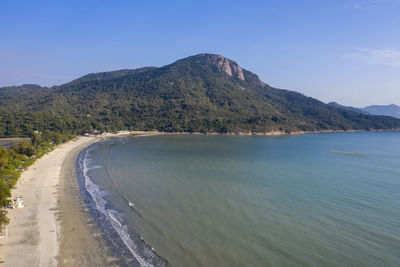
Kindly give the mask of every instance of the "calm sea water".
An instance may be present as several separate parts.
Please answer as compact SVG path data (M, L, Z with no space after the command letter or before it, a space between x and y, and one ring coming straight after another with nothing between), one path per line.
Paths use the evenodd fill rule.
M114 237L127 238L126 243L145 266L147 260L140 248L141 238L172 266L400 266L400 133L338 133L275 137L210 136L181 135L121 138L97 145L87 151L84 158L87 177L96 189L91 193L98 194L104 209L110 213L120 227L121 234ZM365 154L365 156L330 153L331 149Z

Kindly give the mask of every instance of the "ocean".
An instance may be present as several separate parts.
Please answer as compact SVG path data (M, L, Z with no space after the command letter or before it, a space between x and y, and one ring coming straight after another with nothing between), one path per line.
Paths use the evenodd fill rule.
M93 145L81 153L79 161L81 190L87 199L93 216L122 257L127 257L127 265L156 266L273 266L400 266L400 132L361 132L357 133L332 133L271 137L264 136L188 135L169 135L115 138ZM341 151L357 153L362 155L333 153L329 151Z

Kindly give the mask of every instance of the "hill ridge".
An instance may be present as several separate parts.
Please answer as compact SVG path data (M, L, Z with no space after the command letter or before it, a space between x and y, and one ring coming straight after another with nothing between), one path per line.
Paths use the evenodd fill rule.
M400 120L383 116L373 116L331 106L311 97L292 91L274 88L261 81L257 75L241 67L234 61L216 54L200 54L181 59L161 67L148 67L131 70L122 70L85 75L66 84L49 88L24 88L18 91L11 88L0 89L0 136L25 136L34 130L47 130L71 133L81 133L94 131L137 130L156 130L168 132L208 132L229 133L250 132L254 133L345 130L400 129Z

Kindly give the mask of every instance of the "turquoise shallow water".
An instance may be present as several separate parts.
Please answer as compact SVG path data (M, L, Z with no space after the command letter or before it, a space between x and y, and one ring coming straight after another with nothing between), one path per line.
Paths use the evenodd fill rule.
M274 137L173 135L115 139L95 146L86 153L87 173L92 181L103 191L108 209L117 211L119 220L134 241L139 235L173 266L400 266L400 133L387 133L345 133ZM329 153L330 149L367 154L363 156Z

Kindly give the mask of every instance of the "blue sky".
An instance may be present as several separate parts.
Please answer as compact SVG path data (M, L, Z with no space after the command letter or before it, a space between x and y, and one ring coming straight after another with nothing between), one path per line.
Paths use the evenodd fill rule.
M326 102L333 101L348 105L363 106L374 104L400 104L400 0L365 0L361 1L341 0L298 1L223 1L158 1L154 0L104 1L28 1L2 0L0 4L0 86L34 83L50 86L64 83L87 73L146 66L162 66L181 58L200 53L217 53L236 61L243 67L258 74L263 81L275 87L298 91Z

